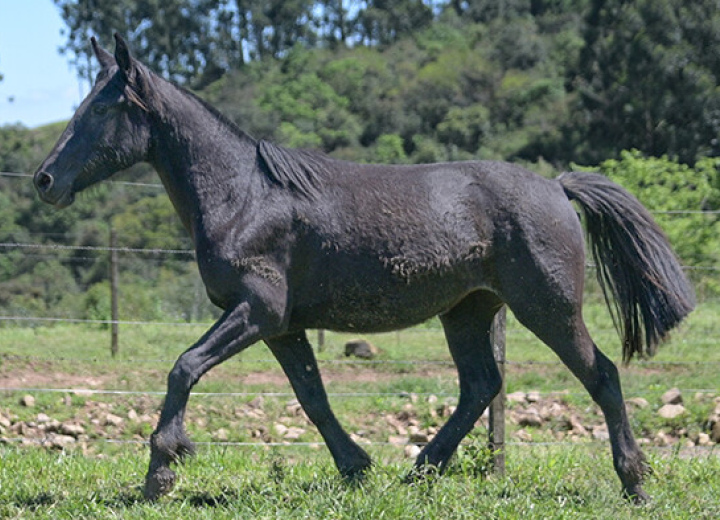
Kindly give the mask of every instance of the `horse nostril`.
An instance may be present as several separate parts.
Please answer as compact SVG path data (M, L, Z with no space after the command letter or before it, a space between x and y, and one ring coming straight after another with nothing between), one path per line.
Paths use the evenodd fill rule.
M35 179L35 183L38 190L42 192L46 192L53 186L54 182L54 178L49 174L45 172L37 172Z

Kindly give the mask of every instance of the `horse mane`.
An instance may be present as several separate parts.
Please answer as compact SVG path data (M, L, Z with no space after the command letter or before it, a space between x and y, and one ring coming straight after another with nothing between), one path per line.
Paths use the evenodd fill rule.
M309 198L317 196L325 178L332 175L333 169L330 167L333 159L321 152L311 150L286 148L265 140L257 141L244 131L233 121L211 104L188 89L171 83L175 87L184 95L196 101L240 138L249 139L256 144L257 154L264 172L272 183Z
M333 174L330 165L332 158L318 151L299 149L289 149L264 140L258 140L256 147L258 156L265 172L271 182L275 184L309 198L313 198L318 194L324 178ZM180 92L196 101L216 118L230 129L238 137L255 141L251 136L244 131L233 121L211 104L188 89L173 84Z
M284 188L309 198L313 198L318 195L324 180L333 174L331 166L333 159L320 152L301 149L289 149L261 139L257 145L258 156L265 167L266 173L272 182Z
M235 122L225 115L218 109L214 106L190 90L170 82L169 83L174 86L183 94L189 97L197 102L205 109L226 126L236 135L241 138L248 138L254 141L252 137L239 127Z

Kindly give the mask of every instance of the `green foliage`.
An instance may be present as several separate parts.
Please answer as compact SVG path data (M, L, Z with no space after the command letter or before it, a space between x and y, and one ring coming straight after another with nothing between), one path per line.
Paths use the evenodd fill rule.
M479 478L464 474L447 475L408 485L402 483L409 465L390 449L372 452L381 461L362 482L352 485L341 481L325 452L287 446L270 452L236 447L199 447L197 459L181 467L182 477L170 496L153 504L142 500L140 486L147 456L143 447L118 446L103 457L86 456L78 451L53 451L2 446L0 476L5 484L0 491L0 516L7 518L53 519L57 518L150 520L185 518L228 520L240 518L324 518L342 520L386 518L402 520L462 520L483 516L513 520L538 518L571 519L580 518L647 519L670 518L680 520L712 519L718 517L718 457L650 456L655 471L646 487L655 500L645 506L634 506L621 498L605 460L610 454L595 447L511 447L508 451L508 477Z
M404 150L402 138L396 134L385 134L378 137L374 158L379 163L403 163L407 161L407 157Z
M720 12L715 1L705 0L688 3L681 0L643 0L632 2L621 0L594 0L588 13L584 34L585 44L577 65L577 73L569 79L574 82L580 95L579 111L581 118L576 124L581 127L583 146L581 159L590 162L617 155L621 150L635 148L654 156L667 155L692 164L700 155L718 155L717 135L720 130L720 91L716 88L720 70L720 63L714 50L720 49Z
M187 232L183 229L171 203L168 197L160 194L156 196L144 197L132 203L113 216L112 223L114 229L123 239L124 246L139 249L175 249L181 244L187 245Z
M396 41L403 36L427 25L432 21L433 15L431 8L420 0L367 0L364 7L358 12L357 19L361 41L368 43L376 43L382 46L387 45Z
M601 170L631 189L650 209L661 211L720 209L720 178L716 155L720 105L716 77L720 77L718 14L712 2L563 0L493 2L429 1L373 2L222 0L122 0L112 3L54 0L67 24L67 51L82 77L91 78L88 37L95 34L106 44L115 29L129 38L136 55L161 73L194 88L250 134L294 147L321 149L339 158L362 162L415 163L473 159L516 160L549 177L574 160L594 166L602 162ZM102 184L79 197L72 208L59 212L39 202L27 177L0 177L0 243L30 243L47 249L7 247L0 252L0 307L10 313L89 317L107 314L82 295L97 295L108 279L109 261L106 251L111 223L123 248L184 250L191 247L167 197L157 188ZM121 288L135 299L122 318L200 319L214 316L190 255L120 254ZM715 269L719 260L717 214L659 214L655 215L670 237L685 264ZM62 131L62 124L32 130L18 126L0 127L0 172L32 173ZM691 272L700 292L715 295L720 288L708 270ZM141 166L119 178L158 183L148 168ZM58 289L45 295L43 287L54 280ZM632 145L641 152L619 153Z
M110 305L110 289L109 284L105 282L96 284L90 287L85 291L83 301L83 315L86 319L104 321L112 319Z
M665 231L682 261L690 266L720 266L720 215L701 212L720 208L711 204L718 202L718 188L717 179L720 160L712 158L703 159L691 167L666 158L645 158L638 151L622 152L620 160L607 160L600 165L600 171L627 188L649 209L655 212L655 218ZM698 212L687 215L686 211Z
M268 78L269 85L264 89L258 100L258 105L275 116L280 122L277 138L286 145L305 148L321 148L327 151L349 146L357 142L359 130L359 126L347 109L349 103L348 99L340 95L329 85L320 79L316 72L317 66L312 61L313 56L299 48L295 48L284 62L282 68Z

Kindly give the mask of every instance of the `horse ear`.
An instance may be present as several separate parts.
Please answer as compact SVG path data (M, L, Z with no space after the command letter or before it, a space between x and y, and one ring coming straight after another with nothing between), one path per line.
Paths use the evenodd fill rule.
M134 66L133 60L126 42L117 32L114 36L116 42L115 53L115 59L121 71L128 79L132 77Z
M93 36L91 39L92 48L95 55L103 69L109 68L114 62L113 56L99 45L96 38Z
M149 106L147 100L152 97L152 93L149 87L149 79L142 68L132 57L125 41L117 32L114 35L116 41L115 54L115 60L127 85L126 93L129 100L144 110L149 112Z

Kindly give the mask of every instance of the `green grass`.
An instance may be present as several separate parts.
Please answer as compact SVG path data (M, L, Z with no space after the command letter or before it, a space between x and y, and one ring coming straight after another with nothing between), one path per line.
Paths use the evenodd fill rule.
M483 446L486 433L478 428L463 447L449 473L428 485L409 486L400 483L410 464L400 448L373 444L369 449L377 464L363 485L351 486L340 482L326 448L291 447L200 446L198 457L181 468L178 488L157 504L142 503L139 489L149 456L144 445L105 443L107 437L129 441L147 438L152 427L147 422L117 431L88 428L88 442L63 452L0 443L0 518L481 518L665 518L712 519L720 517L720 449L688 458L683 450L646 449L655 470L645 489L656 499L645 507L632 507L621 499L607 443L509 446L507 477L486 476L475 446ZM164 391L166 375L177 356L204 332L204 326L173 327L157 325L121 326L121 350L117 360L109 357L109 329L74 324L35 327L0 326L0 378L23 377L16 386L49 388L88 387L134 391ZM349 335L327 333L325 349L318 354L334 410L348 430L375 442L386 442L388 431L378 427L384 414L395 414L411 405L422 427L441 425L444 419L432 416L426 393L439 395L438 403L455 402L456 372L447 364L408 364L395 361L450 361L439 322L432 321L416 329L368 337L382 350L377 364L347 362L342 348ZM629 410L633 429L638 436L684 429L689 436L701 430L714 404L712 398L693 397L696 389L720 394L719 302L706 302L698 308L652 361L636 361L620 370L626 396L642 395L652 404L644 410ZM598 422L597 408L565 367L557 363L553 353L510 318L509 322L507 378L508 391L569 392L561 398L586 420ZM254 396L194 396L190 401L187 417L188 432L194 441L209 442L220 428L226 429L232 442L260 442L250 432L262 428L276 442L271 426L289 416L286 406L291 396L265 397L263 418L250 419L238 413ZM35 408L19 407L20 392L0 392L0 411L22 421L33 421L40 412L59 420L91 420L100 409L125 417L131 408L139 413L156 413L161 395L85 395L35 392ZM256 345L207 374L194 390L198 392L292 392L265 345ZM612 359L620 359L619 341L604 307L593 302L586 306L586 317L594 339ZM688 413L679 420L665 421L657 417L661 394L673 385L683 389ZM299 417L291 417L293 423L307 428L301 442L319 442L319 435ZM555 440L552 430L530 429L534 441ZM338 395L345 393L389 394L358 397ZM509 441L518 427L508 424Z
M58 324L34 328L6 326L0 328L0 370L29 369L47 373L68 372L89 378L102 378L112 389L164 391L165 376L178 356L204 332L206 326L125 325L120 328L120 353L117 359L111 359L109 351L109 329L73 324ZM719 389L720 351L717 347L717 339L720 335L720 301L702 303L651 361L634 360L629 367L620 368L627 395L664 391L669 383L688 389ZM398 382L388 386L400 391L454 391L455 377L453 367L421 363L428 360L451 362L440 324L435 320L422 326L399 332L366 336L382 350L376 365L344 364L343 345L352 335L327 332L325 349L317 354L324 372L371 370L376 373L404 376ZM566 389L572 392L584 392L553 352L509 316L507 337L508 390L531 389L548 392ZM241 391L245 388L237 375L251 372L282 373L264 344L258 344L213 370L197 389ZM619 363L621 350L618 338L604 305L592 302L584 308L588 326L596 342L607 355ZM340 384L336 391L359 391ZM420 361L416 366L404 361ZM437 382L439 389L431 389Z
M61 453L0 447L0 518L97 519L214 518L412 519L531 518L599 518L716 519L720 513L720 457L708 456L686 459L675 456L650 456L656 472L645 487L655 500L645 506L631 506L620 497L607 450L570 445L566 447L509 448L507 477L477 475L460 454L446 475L412 486L401 483L408 466L391 453L373 452L379 463L362 483L352 485L341 482L326 452L281 448L265 452L240 448L202 448L197 458L183 466L178 486L157 504L143 503L139 487L143 477L145 457L137 450L130 454L101 459L86 457L79 453Z

